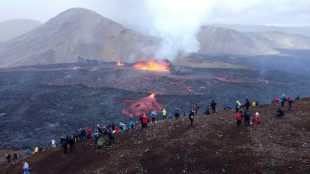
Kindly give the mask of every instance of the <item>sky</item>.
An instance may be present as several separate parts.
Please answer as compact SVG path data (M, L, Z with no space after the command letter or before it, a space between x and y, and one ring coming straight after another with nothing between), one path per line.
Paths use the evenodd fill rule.
M164 0L77 0L0 0L0 21L2 21L19 18L24 18L37 20L41 22L45 22L60 13L70 8L79 7L87 8L124 25L148 25L158 19L158 15L174 15L174 17L182 13L182 16L191 15L197 16L204 19L201 21L205 24L212 24L216 23L227 24L251 24L268 25L291 26L310 26L310 0ZM199 8L196 12L195 8ZM183 11L178 11L179 8ZM202 9L205 12L201 13Z

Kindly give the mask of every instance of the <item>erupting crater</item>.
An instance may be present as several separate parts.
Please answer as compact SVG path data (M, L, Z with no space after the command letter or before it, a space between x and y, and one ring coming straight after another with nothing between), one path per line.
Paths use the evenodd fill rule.
M121 61L117 61L117 66L124 66L126 64L119 62Z
M133 67L137 70L149 71L164 72L170 72L169 63L168 61L160 61L156 60L156 61L150 58L149 59L146 63L142 62L139 62L133 65Z

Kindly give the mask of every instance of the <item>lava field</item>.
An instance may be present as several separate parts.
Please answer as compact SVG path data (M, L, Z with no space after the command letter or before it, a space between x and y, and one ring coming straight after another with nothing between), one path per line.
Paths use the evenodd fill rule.
M233 106L236 99L244 102L246 98L264 103L270 103L273 98L278 97L283 93L294 98L297 94L304 96L310 96L310 79L304 76L278 71L218 69L195 68L169 65L170 71L157 72L135 69L132 64L123 64L119 66L113 63L75 63L71 64L46 65L0 69L0 125L2 130L0 136L1 141L0 148L10 147L17 149L33 148L34 146L50 144L51 139L58 140L60 136L70 134L81 127L94 127L98 124L118 123L120 121L128 122L132 120L138 120L137 116L143 113L149 114L153 111L160 112L163 107L169 112L173 113L175 108L180 108L181 113L188 113L194 106L196 102L201 106L200 113L209 108L212 100L217 101L217 109L222 109L228 102ZM161 119L161 113L157 117Z

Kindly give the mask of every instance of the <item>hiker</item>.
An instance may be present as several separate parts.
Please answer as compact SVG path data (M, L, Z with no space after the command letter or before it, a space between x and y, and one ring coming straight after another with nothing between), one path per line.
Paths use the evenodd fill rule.
M260 116L258 112L257 113L256 111L255 116L253 120L253 123L256 124L260 124Z
M69 138L69 142L68 143L71 151L75 149L74 143L76 142L74 141L73 137L70 136Z
M208 107L204 113L207 115L211 114L210 113L210 109Z
M130 128L133 129L134 129L135 125L132 120L129 125Z
M247 97L246 99L246 103L245 101L244 107L246 107L246 110L249 109L249 108L251 104L249 100L248 99Z
M109 143L111 146L112 142L114 145L115 141L112 131L111 133L110 129L107 133L109 139Z
M238 113L241 106L241 105L240 101L236 101L235 105L236 111L236 113Z
M285 94L282 94L281 98L280 99L281 103L281 107L284 107L284 104L286 100L286 98Z
M119 132L120 130L117 126L115 129L116 132Z
M213 99L212 102L210 105L212 109L212 113L215 113L216 111L216 104Z
M288 112L289 112L291 108L293 103L294 103L294 100L290 99L288 102Z
M17 160L17 154L15 152L13 155L13 161Z
M113 131L115 130L115 126L113 122L111 126L111 127Z
M84 127L81 133L82 135L82 139L85 140L86 140L87 134L85 129Z
M252 107L255 107L256 105L256 101L253 101L252 103Z
M61 137L61 142L63 149L64 154L68 153L67 152L68 141L63 137Z
M254 106L259 106L259 102L257 101L255 101L256 105Z
M30 155L30 150L28 149L26 149L25 152L26 155Z
M122 128L123 132L126 132L127 128L126 124L123 124Z
M38 146L36 146L34 152L37 153L39 152L39 150Z
M141 123L141 128L143 129L144 128L143 119L143 115L142 113L139 119Z
M190 126L191 128L192 126L195 115L194 113L196 112L193 110L191 110L189 114L189 118L191 123Z
M168 119L172 119L172 115L169 111L168 118Z
M124 122L122 121L120 121L119 126L121 128L123 128L124 124Z
M277 112L279 113L275 116L281 117L285 115L285 112L283 108L279 107L278 106Z
M87 131L87 138L90 139L91 139L92 133L92 129L90 127Z
M143 115L143 119L142 123L143 121L143 126L141 126L145 129L147 129L148 117L145 115Z
M249 122L251 114L252 114L248 108L245 112L244 121L245 127L249 126Z
M226 109L231 110L231 105L229 104L227 104L224 108L225 111Z
M195 105L195 108L194 108L196 116L197 116L198 112L198 111L200 108L197 102Z
M177 108L175 110L175 118L178 119L180 115L180 110L181 109Z
M29 174L28 169L29 171L29 164L26 162L25 161L23 166L24 174Z
M239 113L237 113L236 117L237 123L236 124L238 129L240 127L242 119L242 111L239 111Z
M135 123L135 127L139 126L139 124L137 120Z
M276 103L280 101L278 97L272 101L272 103Z
M155 119L157 115L156 112L153 111L151 114L152 122L155 122Z
M162 111L163 119L164 121L166 119L166 115L167 113L165 109L165 107Z
M9 164L11 161L11 155L9 154L7 154L6 159L8 162Z
M57 142L56 141L52 139L51 142L52 140L52 146L53 148L57 147Z
M296 100L299 100L300 99L300 95L296 95L298 96L294 99Z

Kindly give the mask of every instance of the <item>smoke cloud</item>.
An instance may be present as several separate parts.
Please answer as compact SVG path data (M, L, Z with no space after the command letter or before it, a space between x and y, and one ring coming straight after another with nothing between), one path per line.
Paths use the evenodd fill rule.
M152 18L152 34L156 36L161 38L161 41L159 50L155 50L154 57L158 59L167 59L171 60L176 57L180 53L186 53L197 52L199 48L199 43L196 36L202 24L206 19L206 17L212 4L212 0L194 0L188 1L172 0L168 1L164 0L159 0L155 1L147 1L146 6L151 14Z

